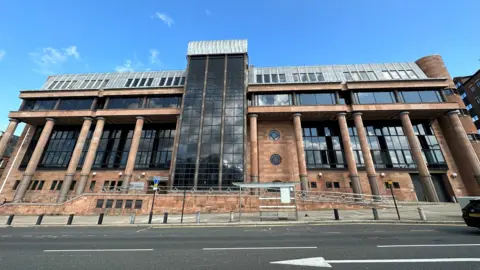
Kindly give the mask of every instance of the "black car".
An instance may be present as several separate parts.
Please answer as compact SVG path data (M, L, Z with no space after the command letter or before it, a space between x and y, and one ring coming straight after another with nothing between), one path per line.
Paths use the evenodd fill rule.
M462 216L467 226L480 228L480 200L471 200L462 210Z

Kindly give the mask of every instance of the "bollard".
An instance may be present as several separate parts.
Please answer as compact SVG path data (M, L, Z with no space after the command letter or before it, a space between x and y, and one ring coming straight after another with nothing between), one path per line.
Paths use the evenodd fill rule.
M152 223L153 213L151 210L149 214L148 224L151 224Z
M424 221L428 220L427 219L425 214L422 208L420 206L418 209L417 207L419 215L421 220Z
M334 209L334 214L335 220L339 220L339 216L338 209Z
M230 222L234 222L234 213L232 210L230 213Z
M130 224L134 224L135 222L136 215L135 212L133 212L130 218Z
M196 223L200 223L200 212L197 212L196 215Z
M74 214L70 214L67 222L67 225L72 225L73 220L74 216Z
M102 225L104 216L104 213L101 213L99 214L98 223L96 224L101 225Z
M372 208L373 216L374 216L374 220L379 220L378 212L376 208Z
M43 219L44 214L42 214L37 217L36 225L41 225L41 223Z
M168 218L168 212L166 212L164 213L163 222L165 224L167 224Z
M10 215L7 220L6 225L10 225L9 226L12 224L13 220L13 219L15 215Z

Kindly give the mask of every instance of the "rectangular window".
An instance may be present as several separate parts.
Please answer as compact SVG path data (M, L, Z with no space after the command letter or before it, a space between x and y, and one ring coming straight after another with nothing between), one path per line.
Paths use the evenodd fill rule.
M128 97L130 98L122 97L114 97L109 99L107 106L107 109L133 109L140 108L142 103L143 98L137 97Z
M143 201L141 200L135 200L135 209L141 209L142 207L142 205Z
M61 189L63 185L63 180L61 181L59 181L57 187L56 185L56 190L61 190Z
M315 73L308 73L308 77L310 82L315 82L316 80L316 78Z
M377 80L377 75L376 77L375 72L371 71L368 71L368 75L371 81L372 80Z
M171 85L173 81L173 77L168 77L170 78L167 78L166 86L171 86Z
M140 79L138 78L136 79L134 79L132 84L131 87L137 87L138 83L139 85Z
M475 122L478 121L479 118L477 117L479 116L475 116L471 119Z
M31 99L26 99L23 108L22 106L22 111L38 111L53 110L57 101L57 99L37 99L39 100Z
M351 72L352 77L354 81L360 81L361 79L359 74L357 73L359 72Z
M51 185L50 190L55 190L56 187L58 182L57 180L54 180Z
M91 181L89 187L89 191L94 191L95 185L96 185L96 181Z
M31 186L30 190L36 190L37 187L39 183L39 180L34 180L32 185Z
M475 87L473 85L469 87L469 88L472 93L476 91Z
M406 71L408 75L411 79L417 79L418 77L414 71L412 70L408 70Z
M352 75L348 72L343 72L343 73L345 77L346 81L352 81L353 80Z
M73 191L75 188L75 184L76 186L77 181L73 180L75 181L72 181L70 186L69 189L71 191Z
M300 77L302 82L308 82L308 77L306 73L300 73Z
M359 104L376 104L395 103L396 101L395 96L393 92L356 92L355 95Z
M91 107L93 102L93 98L86 98L82 99L62 99L58 107L58 110L89 110Z
M180 77L175 77L173 84L176 86L179 85L180 81Z
M393 79L400 79L400 76L397 71L393 70L390 70L390 74L392 75Z
M369 80L367 73L368 72L362 71L361 70L360 75L362 80Z
M169 169L171 163L173 146L175 134L175 126L169 126L145 125L144 129L141 134L140 143L137 153L137 157L135 160L135 168L138 169L142 168L163 169ZM204 139L207 135L205 133Z
M162 96L160 97L148 97L147 102L147 108L179 108L181 104L181 96Z
M461 94L461 98L464 99L467 97L466 93L462 93L464 94Z
M310 182L311 189L312 188L317 188L317 183L315 182Z
M54 81L48 88L49 89L54 89L55 85L59 82L58 81Z
M21 181L20 180L16 180L13 187L12 186L12 190L16 190L18 187Z
M286 82L286 78L285 74L279 74L279 76L280 82L285 83Z
M159 86L164 86L165 82L166 82L166 78L161 78L160 81Z
M336 104L335 94L333 93L302 93L298 94L298 101L299 105L325 105Z
M327 122L320 125L312 122L302 122L303 130L303 136L304 148L307 166L308 169L329 168L343 168L345 167L342 149L342 144L339 136L340 132L337 124L332 122Z
M439 92L440 91L436 91L427 90L423 91L401 91L399 92L402 97L404 102L407 103L422 103L443 102L442 98Z
M404 79L408 79L409 78L406 72L407 71L401 70L399 71L398 71L400 75L401 78Z
M37 190L42 190L45 183L45 180L41 180L37 188Z
M479 88L480 88L480 80L476 82L476 86Z
M333 186L332 182L326 182L326 188L333 188Z
M392 77L388 71L384 70L383 72L382 70L382 76L383 74L384 79L392 79Z
M472 105L470 104L466 106L466 108L467 110L471 110L472 109Z
M257 74L256 77L256 83L263 83L263 76L261 74Z
M317 73L317 80L320 82L326 81L325 80L323 73Z
M185 83L185 77L181 77L180 84L180 85L184 85Z
M279 82L278 81L278 75L276 74L271 74L272 78L272 82L275 83Z
M123 206L123 200L116 200L115 204L115 208L117 209L121 209Z
M108 199L106 202L105 208L108 209L113 207L113 200L112 199Z
M103 208L104 200L102 199L98 199L96 203L96 208Z
M139 85L137 86L142 87L145 85L147 79L146 78L142 78L140 81Z
M131 209L133 205L133 200L126 200L125 205L125 209Z
M270 74L265 74L263 75L264 77L264 83L270 83Z
M333 182L334 186L334 188L340 188L340 183L338 182Z
M292 105L292 98L291 94L263 94L261 95L257 95L257 106L285 106Z

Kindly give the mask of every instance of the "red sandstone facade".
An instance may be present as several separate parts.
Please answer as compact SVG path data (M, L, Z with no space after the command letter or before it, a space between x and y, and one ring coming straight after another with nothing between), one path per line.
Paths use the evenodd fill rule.
M299 92L334 93L338 97L353 96L354 91L371 90L390 90L398 96L398 91L423 88L433 88L450 91L448 96L443 94L444 103L351 104L266 106L250 103L245 113L246 125L244 182L298 182L298 187L305 191L327 191L379 195L389 194L384 182L391 180L399 184L394 190L398 199L408 201L419 201L412 178L417 176L427 201L439 201L439 194L450 201L452 197L480 195L480 164L477 156L480 151L480 144L469 141L467 134L477 132L469 116L463 113L464 105L455 91L455 87L441 57L434 55L419 59L416 63L428 78L412 80L343 81L326 83L247 84L245 96L249 100L266 93ZM139 213L147 213L151 180L153 176L161 176L168 180L167 186L173 186L174 165L179 139L182 108L94 109L80 110L14 111L9 114L11 121L0 143L0 152L4 151L9 139L20 121L27 123L7 165L0 181L1 189L0 197L15 203L0 210L4 212L18 211L26 213L37 213L43 203L56 203L47 210L53 213L77 212L84 214L92 214L102 210L93 206L97 200L142 200ZM365 129L364 122L394 120L401 124L416 166L402 169L380 168L374 164ZM305 153L305 134L302 124L329 121L338 128L345 159L344 168L310 168ZM139 169L135 167L143 127L151 123L168 123L174 126L176 131L173 143L170 169ZM125 168L120 169L92 168L104 127L111 124L130 124L134 127ZM37 90L21 92L20 98L25 99L91 97L95 103L112 98L137 96L141 94L144 98L184 94L184 86L164 88L132 89ZM81 126L73 152L65 170L38 169L53 129L57 126ZM445 160L446 168L434 169L428 167L411 123L417 120L427 121L431 126ZM228 211L236 209L238 202L233 195L223 194L221 199L212 197L199 205L194 201L186 205L190 211L203 210L205 205L210 205L210 211ZM20 166L35 133L41 127L41 133L26 167ZM359 147L356 151L362 152L364 166L358 166L351 138L353 129L358 131ZM178 211L177 194L163 195L166 199L164 205L161 198L157 203L165 209L165 205L171 205L171 211ZM104 190L105 181L114 182L118 192L109 193ZM128 190L130 182L145 182L143 190ZM270 159L275 153L281 157L281 164L273 164ZM432 179L432 174L446 189L440 192ZM21 202L36 203L37 206L21 207L14 205ZM281 136L276 140L271 139L269 133L275 129ZM78 166L82 151L86 151L82 167ZM51 188L54 181L63 181L62 187ZM35 180L39 186L41 181L43 188L31 188ZM117 214L129 212L125 210L111 208ZM312 210L317 207L305 206Z

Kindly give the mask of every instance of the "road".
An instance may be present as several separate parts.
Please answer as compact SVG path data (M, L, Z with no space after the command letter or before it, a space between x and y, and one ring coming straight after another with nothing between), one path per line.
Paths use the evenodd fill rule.
M429 225L358 224L352 225L283 226L210 228L104 227L78 227L0 228L0 269L7 269L204 269L250 269L312 269L326 267L339 269L480 269L480 230L463 226ZM311 267L294 265L291 263L313 265L317 265Z

